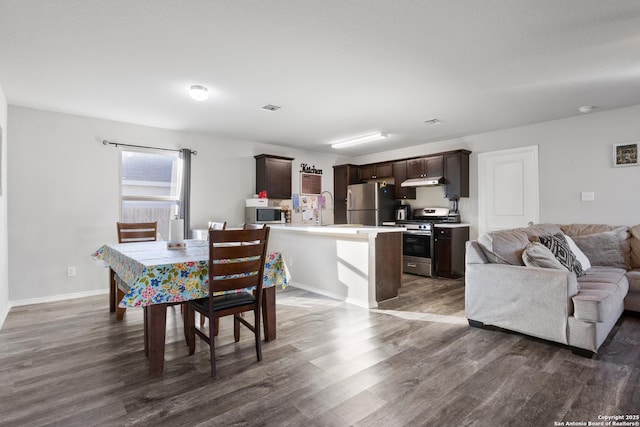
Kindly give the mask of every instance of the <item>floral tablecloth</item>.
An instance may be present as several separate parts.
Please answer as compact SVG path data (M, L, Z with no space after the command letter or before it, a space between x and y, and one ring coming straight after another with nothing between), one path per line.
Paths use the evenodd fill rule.
M208 296L208 241L186 240L186 249L174 250L167 249L166 242L146 242L119 244L106 244L91 255L101 265L113 269L120 279L130 288L120 303L120 307L136 307L162 303L186 301ZM265 263L263 287L279 286L286 287L290 280L290 274L280 253L276 252L269 254Z

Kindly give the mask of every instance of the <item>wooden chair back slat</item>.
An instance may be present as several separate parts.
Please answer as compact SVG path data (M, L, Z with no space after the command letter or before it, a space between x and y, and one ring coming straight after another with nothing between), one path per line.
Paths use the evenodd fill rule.
M138 242L153 241L157 241L157 222L139 223L127 223L117 222L118 239L119 243L127 243Z
M248 274L249 272L253 272L257 273L264 261L261 257L256 257L258 258L240 262L227 263L216 265L215 272L217 276L227 276L239 274Z

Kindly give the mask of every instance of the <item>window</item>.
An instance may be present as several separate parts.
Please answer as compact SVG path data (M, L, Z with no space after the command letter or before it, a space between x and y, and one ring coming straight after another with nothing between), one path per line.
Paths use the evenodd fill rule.
M181 199L181 188L183 168L179 152L141 151L136 151L128 149L121 149L121 222L158 222L159 240L169 240L170 219L179 214Z

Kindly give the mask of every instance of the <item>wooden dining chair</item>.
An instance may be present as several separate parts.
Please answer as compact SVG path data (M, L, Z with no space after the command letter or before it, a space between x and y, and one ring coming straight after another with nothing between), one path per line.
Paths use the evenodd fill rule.
M129 223L117 222L118 242L123 243L144 242L157 240L157 222L133 223ZM128 290L128 286L116 273L111 270L110 306L112 307L111 312L116 311L116 320L122 320L125 314L126 308L120 308L119 304L122 299Z
M233 230L209 230L209 298L187 301L187 312L185 316L185 329L190 355L195 353L195 334L207 342L210 348L211 376L216 377L215 346L215 324L221 316L234 315L234 338L237 343L240 338L240 323L245 326L254 333L256 352L258 361L262 360L261 337L260 329L263 275L267 251L269 228L263 227L259 229ZM209 333L195 327L195 311L208 318ZM253 310L254 316L253 326L239 314ZM213 296L215 292L230 291L230 293L220 296ZM255 288L254 294L245 290L246 288Z
M211 230L225 230L226 228L226 221L224 222L209 222L208 225L209 226L208 229Z
M244 223L243 228L244 229L246 230L251 229L261 229L267 226L264 224L260 224Z

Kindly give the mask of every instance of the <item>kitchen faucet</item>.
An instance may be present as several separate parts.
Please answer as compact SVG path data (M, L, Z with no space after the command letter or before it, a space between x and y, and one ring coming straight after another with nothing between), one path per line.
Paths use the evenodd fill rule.
M323 223L322 214L323 210L323 206L318 200L319 219L318 217L317 223L319 223L319 225L324 225ZM319 197L319 198L323 196L326 192L330 197L332 210L333 209L334 203L334 199L332 194L330 191L324 190L326 191L322 191ZM325 199L325 203L324 205L326 205L326 201Z

